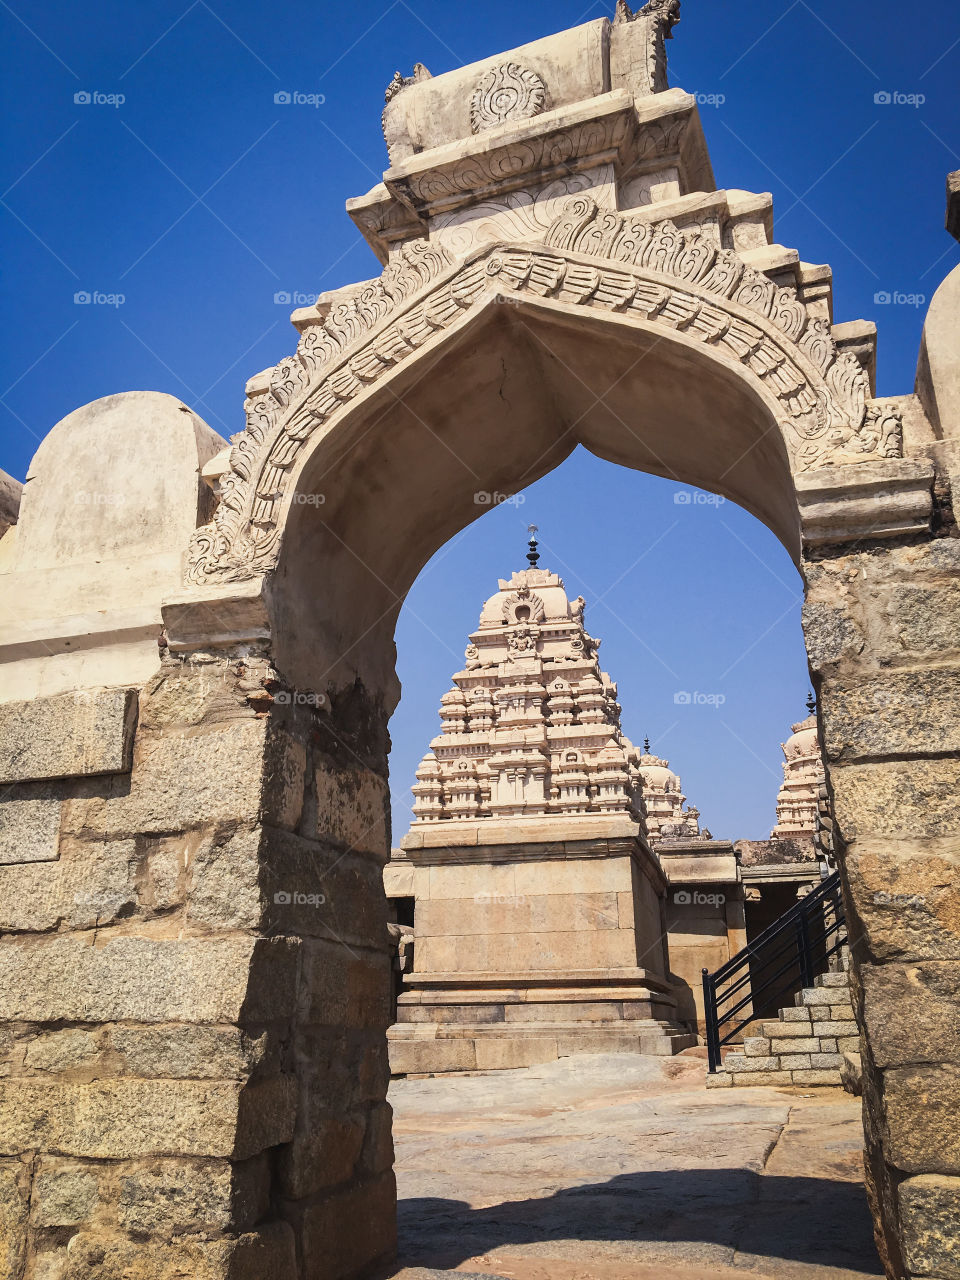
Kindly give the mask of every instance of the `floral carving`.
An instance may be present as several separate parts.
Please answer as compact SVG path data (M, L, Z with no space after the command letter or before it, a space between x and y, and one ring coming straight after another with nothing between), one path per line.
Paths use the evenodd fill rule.
M530 118L543 111L546 101L546 85L536 72L512 62L491 68L480 78L471 100L471 123L474 134L510 121Z

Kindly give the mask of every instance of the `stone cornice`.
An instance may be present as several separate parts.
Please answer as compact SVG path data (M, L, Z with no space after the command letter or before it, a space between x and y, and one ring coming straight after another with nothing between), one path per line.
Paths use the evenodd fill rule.
M425 232L430 219L460 209L499 200L518 190L542 188L557 180L610 164L616 180L673 164L684 191L713 191L714 180L694 97L678 89L639 100L622 88L527 120L502 125L470 140L447 144L398 162L384 174L383 182L365 195L347 202L347 211L380 260L385 263L391 246Z
M932 491L935 474L934 464L925 459L891 459L867 461L855 468L824 468L796 476L795 481L800 508L804 548L809 548L929 533L933 506Z

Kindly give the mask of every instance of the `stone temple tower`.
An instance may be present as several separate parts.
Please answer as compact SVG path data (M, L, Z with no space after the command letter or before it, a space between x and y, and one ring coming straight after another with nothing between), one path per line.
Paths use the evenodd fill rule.
M777 798L777 822L771 834L771 839L792 839L816 835L819 827L818 817L821 790L825 784L825 773L818 739L815 704L808 704L809 716L792 725L792 735L782 744L784 780Z
M647 841L640 752L622 733L616 686L598 664L599 642L586 631L583 599L569 600L560 576L538 567L536 544L531 538L528 568L513 574L485 604L452 688L441 700L442 730L416 772L414 820L400 847L414 869L416 964L399 1001L397 1023L391 1030L391 1066L398 1073L520 1066L574 1053L617 1050L669 1054L695 1042L674 1020L676 1003L669 980L664 913L666 879Z

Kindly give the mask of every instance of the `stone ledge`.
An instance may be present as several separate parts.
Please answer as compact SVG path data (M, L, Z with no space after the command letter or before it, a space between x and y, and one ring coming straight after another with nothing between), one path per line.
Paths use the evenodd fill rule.
M884 459L818 469L794 476L801 516L803 541L806 548L895 537L929 532L932 514L932 490L935 474L932 462L912 459Z
M84 691L28 701L0 704L0 783L12 783L130 772L134 735L138 711L137 692L131 689Z

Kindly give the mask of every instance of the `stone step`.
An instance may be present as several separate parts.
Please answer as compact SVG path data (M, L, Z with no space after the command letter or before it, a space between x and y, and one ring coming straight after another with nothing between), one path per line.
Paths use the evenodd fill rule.
M764 1037L772 1039L808 1038L817 1034L812 1029L813 1024L809 1021L794 1022L767 1021L762 1024L762 1033Z
M757 1036L755 1037L747 1037L743 1043L743 1052L745 1056L749 1058L766 1057L770 1056L770 1041L769 1037Z
M782 1008L779 1012L779 1017L782 1022L805 1022L809 1024L811 1018L809 1008L803 1006Z
M849 989L849 979L847 973L828 972L818 976L815 980L815 986L822 988L840 988Z
M830 1004L832 996L830 990L817 987L804 988L795 996L794 1001L797 1007L806 1007Z
M706 1088L769 1086L782 1088L812 1086L841 1086L841 1071L838 1066L812 1065L793 1069L751 1070L740 1067L734 1071L721 1070L706 1077Z

